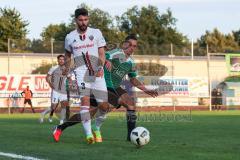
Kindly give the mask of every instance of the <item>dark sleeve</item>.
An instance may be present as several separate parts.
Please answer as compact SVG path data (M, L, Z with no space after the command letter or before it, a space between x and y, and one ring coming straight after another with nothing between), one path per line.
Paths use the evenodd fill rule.
M33 93L30 89L31 96L33 96Z

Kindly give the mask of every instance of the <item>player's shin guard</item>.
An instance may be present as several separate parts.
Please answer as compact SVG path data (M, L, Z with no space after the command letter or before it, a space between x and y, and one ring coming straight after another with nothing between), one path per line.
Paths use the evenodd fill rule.
M136 127L136 123L137 117L135 110L127 110L126 116L127 120L127 131L128 129L127 136L127 140L130 141L130 135L132 130Z
M66 108L62 108L61 112L60 123L62 122L63 123L66 117Z
M99 131L101 126L105 120L106 118L107 112L100 109L98 109L96 114L95 123L94 129L95 131Z

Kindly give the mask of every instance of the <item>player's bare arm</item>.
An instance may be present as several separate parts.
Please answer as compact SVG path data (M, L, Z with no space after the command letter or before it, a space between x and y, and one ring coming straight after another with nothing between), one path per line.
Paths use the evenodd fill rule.
M67 51L65 53L65 69L62 73L64 74L62 75L67 75L70 69L71 61L71 52Z
M52 89L54 89L54 87L51 81L52 75L48 74L47 73L46 80L47 82Z
M105 63L106 58L105 57L105 52L104 47L100 47L99 49L98 47L99 61L99 66L98 71L96 75L96 77L103 77L104 70L103 67Z
M133 85L141 90L147 94L153 97L157 97L158 96L158 92L154 90L150 90L145 87L145 85L136 78L131 78L130 81Z

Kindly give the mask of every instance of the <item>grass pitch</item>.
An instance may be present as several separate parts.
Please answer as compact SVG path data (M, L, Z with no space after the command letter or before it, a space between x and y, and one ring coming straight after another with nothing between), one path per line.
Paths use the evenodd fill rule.
M65 130L61 138L59 143L55 143L52 138L52 127L59 122L56 119L53 124L46 122L42 124L38 123L39 114L15 114L11 115L3 114L0 115L0 152L12 153L26 156L30 156L42 159L58 160L71 159L91 160L95 159L114 160L120 160L124 159L131 160L204 160L211 160L215 159L222 160L233 160L240 159L240 111L203 112L193 111L192 113L186 112L182 112L140 113L140 118L138 122L138 126L145 126L150 132L151 139L149 144L139 149L130 143L126 141L126 123L124 120L124 113L111 113L102 128L104 142L100 144L87 145L83 138L85 138L81 124L76 125ZM0 159L11 159L6 157L0 156Z

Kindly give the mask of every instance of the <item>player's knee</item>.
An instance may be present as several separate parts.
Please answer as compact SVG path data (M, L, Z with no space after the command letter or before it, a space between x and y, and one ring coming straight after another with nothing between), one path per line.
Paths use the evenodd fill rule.
M82 97L81 100L81 105L84 106L90 106L90 97L84 96L86 97Z
M106 102L101 102L98 107L99 109L105 112L108 112L110 109L110 105Z
M128 105L127 108L129 110L134 110L135 111L136 110L136 106L134 105Z
M91 119L90 114L88 110L82 110L80 111L81 121L87 121Z
M135 104L134 99L127 94L125 94L121 96L120 99L120 104L124 105L125 106L135 106Z
M62 107L67 108L65 107L69 106L68 101L63 101L61 104Z

